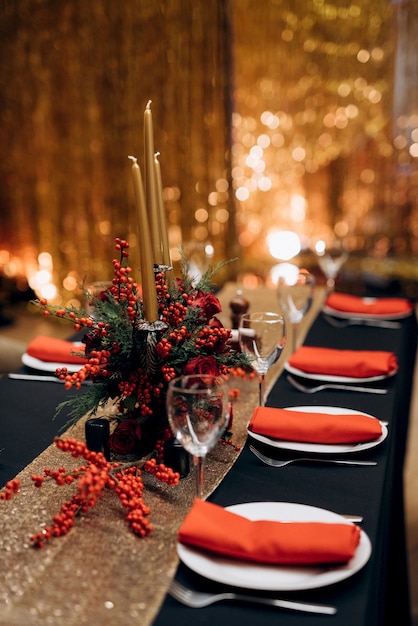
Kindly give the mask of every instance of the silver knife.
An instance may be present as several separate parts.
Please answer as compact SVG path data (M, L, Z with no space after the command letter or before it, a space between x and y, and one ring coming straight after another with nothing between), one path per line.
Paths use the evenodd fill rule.
M342 514L339 516L353 523L362 523L363 521L363 517L358 515L348 515Z
M58 378L59 377L44 375L21 374L15 373L9 373L8 376L10 379L19 380L37 381L44 382L49 382L64 383L65 381ZM82 385L83 384L91 384L91 381L83 381Z

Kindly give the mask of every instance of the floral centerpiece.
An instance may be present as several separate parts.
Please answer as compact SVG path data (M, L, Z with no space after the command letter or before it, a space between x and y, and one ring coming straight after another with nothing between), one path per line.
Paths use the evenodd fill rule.
M111 463L102 453L89 450L86 443L67 437L54 439L58 449L82 461L81 467L67 469L62 466L55 470L47 467L42 474L30 476L34 486L39 488L46 482L62 486L75 485L75 493L63 503L51 523L31 536L32 546L41 549L51 538L65 535L72 528L77 516L90 510L106 490L113 490L126 510L126 519L132 531L143 538L153 529L149 518L151 511L143 499L144 484L142 478L144 472L169 485L177 485L181 475L160 461L160 453L165 439L172 436L165 411L166 391L170 380L186 373L226 375L233 369L235 373L250 365L245 355L234 350L230 342L232 332L224 327L216 316L222 308L212 289L211 280L216 270L210 270L195 284L189 274L186 260L182 265L182 276L175 280L171 275L171 268L156 266L155 276L158 305L158 321L150 323L144 319L143 299L128 264L128 242L117 238L115 243L120 257L113 260L114 276L111 287L94 296L86 292L92 312L50 305L45 299L36 301L46 315L52 315L72 321L76 331L83 331L85 365L77 373L70 373L63 367L56 372L68 389L79 388L86 381L92 382L81 392L60 404L57 411L69 406L70 420L75 422L82 417L96 414L98 409L112 403L116 409L116 426L110 436L110 448L118 455L131 454L148 457L122 464L117 456ZM7 483L0 493L0 500L7 501L20 491L20 478L15 478Z
M195 373L202 374L227 375L230 368L248 366L247 357L231 347L231 331L225 328L216 316L221 310L220 302L213 292L212 279L219 267L208 270L197 283L190 277L187 261L183 258L181 278L174 279L169 268L156 266L155 274L159 319L151 324L145 321L141 290L132 276L132 268L128 265L129 243L117 237L115 246L120 258L113 260L114 276L111 287L94 296L87 292L93 314L72 307L66 308L51 305L45 300L38 301L45 315L53 315L71 320L76 331L86 331L82 339L85 346L86 364L77 373L69 373L64 367L56 372L67 388L80 387L87 379L93 382L84 391L59 405L58 411L67 406L72 422L86 415L92 415L110 403L115 404L117 425L110 436L110 446L114 453L124 454L134 452L141 454L147 453L167 435L168 424L165 409L166 391L169 381L177 376Z
M78 372L72 374L65 368L58 369L57 374L67 389L80 388L87 381L91 383L83 391L60 404L56 410L68 409L70 422L96 415L99 410L110 412L117 425L110 434L110 447L117 457L109 461L102 452L89 449L86 443L70 438L55 438L56 447L76 459L82 459L81 468L51 470L48 466L42 474L30 477L35 487L40 487L46 482L62 486L75 485L75 493L62 506L50 524L31 537L33 546L41 547L51 538L66 534L72 526L77 515L87 512L107 490L113 490L127 510L126 518L133 532L142 537L153 529L149 521L150 510L143 500L143 471L168 485L177 485L181 475L163 462L161 454L166 439L173 436L169 428L165 405L168 383L175 377L192 373L228 376L229 371L241 371L249 365L248 357L234 350L230 341L232 334L216 317L222 308L213 291L212 278L220 266L207 272L196 283L190 275L187 261L183 258L181 277L173 278L163 203L162 186L158 158L154 152L151 109L149 101L144 113L146 200L144 196L140 169L136 157L131 157L135 200L139 229L141 287L135 282L132 269L128 264L129 243L117 237L115 246L120 256L113 260L114 276L111 286L97 295L84 291L89 303L88 311L52 305L44 299L36 301L46 315L52 315L72 321L75 329L82 334L84 364ZM8 501L20 490L20 479L16 478L8 482L0 494L0 500ZM130 454L136 459L121 463L118 455Z

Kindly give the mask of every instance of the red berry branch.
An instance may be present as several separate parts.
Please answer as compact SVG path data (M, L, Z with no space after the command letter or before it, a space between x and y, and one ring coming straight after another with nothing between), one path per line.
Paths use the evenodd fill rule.
M127 510L126 519L132 531L142 538L153 530L149 518L151 511L143 499L144 486L141 472L146 471L168 485L178 485L180 475L152 458L141 465L132 463L124 465L108 462L102 453L89 451L85 443L72 438L55 438L56 447L64 452L69 452L73 458L83 458L87 463L68 472L64 467L53 470L45 468L43 474L31 476L34 486L40 489L47 480L55 482L57 486L75 484L76 491L71 498L62 504L59 511L53 518L51 524L30 537L34 547L40 548L51 538L64 535L73 527L76 516L87 512L95 505L106 489L112 489L119 498L121 503ZM7 482L0 494L0 499L9 500L20 491L20 480L16 478Z

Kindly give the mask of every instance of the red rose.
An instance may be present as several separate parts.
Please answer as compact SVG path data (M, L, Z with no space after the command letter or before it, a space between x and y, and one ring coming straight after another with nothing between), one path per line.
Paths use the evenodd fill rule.
M111 449L118 454L127 454L133 450L138 439L140 439L141 434L141 430L136 420L130 419L126 419L119 423L109 438L109 444Z
M193 374L202 375L200 374L217 376L220 374L220 371L217 363L215 357L211 356L197 356L187 362L183 369L184 375L191 375Z
M222 311L222 308L220 302L216 296L212 293L204 293L199 291L196 295L193 301L193 305L201 309L206 319L209 321L213 316Z

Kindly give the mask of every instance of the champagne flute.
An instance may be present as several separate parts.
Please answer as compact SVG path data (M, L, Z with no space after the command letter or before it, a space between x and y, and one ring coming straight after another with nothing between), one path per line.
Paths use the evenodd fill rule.
M297 336L299 325L303 318L309 310L312 304L315 285L315 279L307 270L303 269L299 270L298 266L287 264L286 271L279 275L277 283L277 292L280 306L290 322L292 329L292 351L295 352L297 345Z
M322 240L318 240L315 245L315 253L317 257L319 267L320 267L326 278L326 282L329 292L334 289L337 276L341 268L348 258L348 254L341 242L338 239L327 244Z
M259 403L262 407L265 402L265 376L271 366L279 359L286 342L286 327L284 318L281 314L273 312L255 312L244 314L241 318L239 328L239 341L241 349L252 357L252 366L256 371L258 375L259 387Z
M196 496L201 499L204 476L204 463L207 452L213 448L224 431L229 421L229 415L228 388L224 378L218 376L194 374L173 379L168 386L166 403L169 423L176 438L185 449L193 455L194 463L197 468L196 481Z

